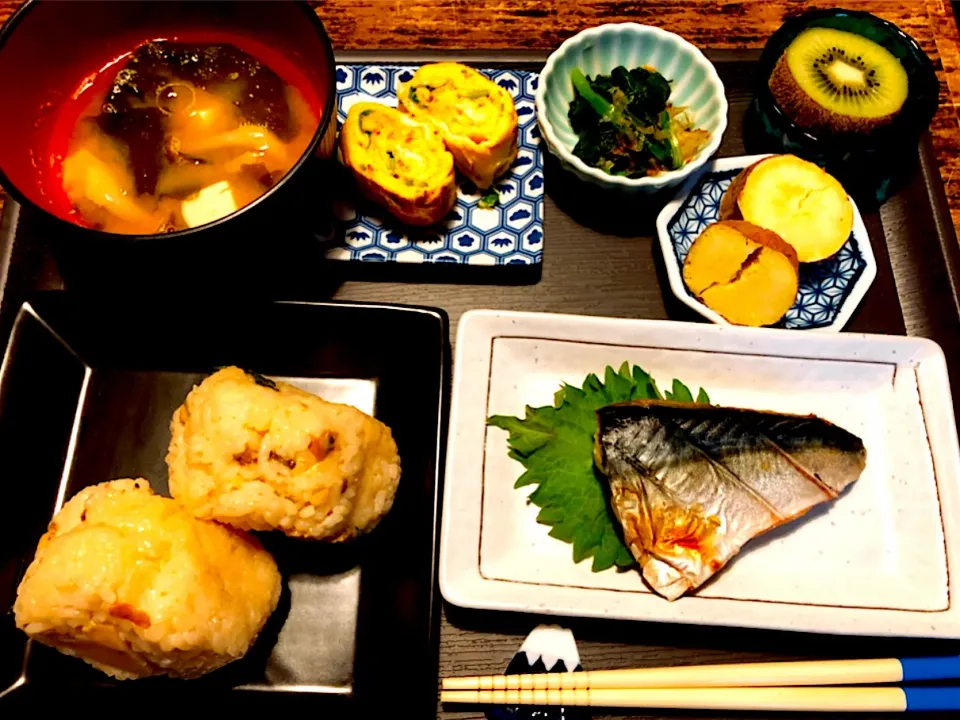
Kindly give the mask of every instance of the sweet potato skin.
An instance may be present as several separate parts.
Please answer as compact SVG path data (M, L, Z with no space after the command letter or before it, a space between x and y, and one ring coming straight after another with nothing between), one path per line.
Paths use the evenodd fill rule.
M719 220L740 220L744 219L739 207L738 200L744 189L750 175L760 164L780 156L775 155L759 160L743 169L734 179L721 198L719 210Z
M764 160L761 160L743 169L733 180L731 184L724 193L721 199L719 210L719 221L734 220L743 220L737 201L742 192L748 178L753 169Z
M760 245L776 251L786 256L795 270L799 271L799 263L797 254L794 248L776 233L753 224L742 220L730 220L725 223L752 241Z

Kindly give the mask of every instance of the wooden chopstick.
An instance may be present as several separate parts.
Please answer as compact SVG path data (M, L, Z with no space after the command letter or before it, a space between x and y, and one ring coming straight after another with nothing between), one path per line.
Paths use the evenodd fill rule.
M768 687L764 688L685 688L498 690L441 691L442 703L517 705L591 706L595 707L808 712L895 712L960 710L960 688L839 687Z
M556 690L697 687L749 687L853 685L960 679L960 656L907 659L883 659L731 664L644 668L617 670L557 673L455 677L442 679L442 690Z

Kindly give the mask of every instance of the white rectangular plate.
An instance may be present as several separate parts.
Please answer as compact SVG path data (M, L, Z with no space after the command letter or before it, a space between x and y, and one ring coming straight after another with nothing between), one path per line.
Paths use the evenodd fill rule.
M441 540L440 583L444 598L459 606L552 614L751 627L830 633L960 638L960 608L955 600L960 565L960 454L945 362L939 346L924 339L850 334L802 336L787 331L561 315L472 311L463 316L458 332ZM692 389L705 388L714 404L820 416L860 436L867 450L867 466L858 482L835 502L748 544L714 580L695 593L671 603L648 590L636 570L592 573L589 560L575 564L571 546L548 536L549 528L536 522L538 508L526 500L533 487L513 489L523 467L507 456L507 432L485 426L488 415L523 415L525 406L552 405L554 393L564 382L579 386L589 372L601 375L608 364L617 368L625 361L643 367L665 388L677 377Z

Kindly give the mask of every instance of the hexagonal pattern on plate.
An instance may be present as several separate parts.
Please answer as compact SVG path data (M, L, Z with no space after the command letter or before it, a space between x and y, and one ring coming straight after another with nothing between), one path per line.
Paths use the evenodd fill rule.
M483 232L488 232L500 227L502 224L500 208L496 207L490 208L475 207L470 209L468 227Z
M470 256L468 259L468 263L472 265L480 265L491 266L497 264L498 258L490 254L481 252Z
M522 248L527 251L533 253L538 252L543 242L543 231L537 227L534 227L524 232L522 238Z
M518 249L517 240L516 235L500 232L489 235L485 242L485 250L496 255L506 255Z
M503 264L508 265L528 265L532 263L532 259L528 254L522 253L516 253L503 259Z
M482 249L483 242L482 237L473 228L466 228L453 235L451 247L458 253L462 255L466 255L474 253Z
M522 196L528 199L535 200L542 197L544 184L543 176L541 172L535 172L524 179L522 183Z
M504 220L507 227L519 231L525 229L530 223L535 221L535 211L533 205L527 201L518 201L509 208L504 210Z

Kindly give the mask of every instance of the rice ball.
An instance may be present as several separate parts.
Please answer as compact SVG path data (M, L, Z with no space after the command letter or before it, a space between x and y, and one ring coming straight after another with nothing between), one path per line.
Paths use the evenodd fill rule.
M123 479L87 487L67 502L52 520L18 589L14 610L16 625L34 639L87 662L115 678L130 679L158 675L194 678L243 657L276 607L281 591L281 576L273 558L251 534L196 519L173 500L154 494L146 480Z
M392 507L400 476L400 461L391 431L385 424L351 406L332 403L285 383L277 383L232 367L215 372L190 392L182 406L173 415L168 460L170 493L199 518L216 520L246 530L279 530L292 537L341 541L372 529Z

